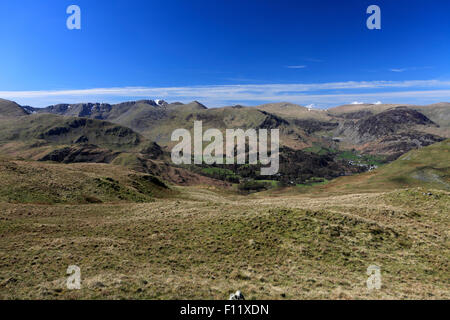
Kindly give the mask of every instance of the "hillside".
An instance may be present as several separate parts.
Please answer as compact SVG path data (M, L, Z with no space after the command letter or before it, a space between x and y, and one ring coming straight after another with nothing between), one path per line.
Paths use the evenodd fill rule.
M279 128L283 130L282 139L285 145L298 149L308 146L308 138L302 129L291 125L285 120L275 115L256 108L228 107L213 109L208 109L203 105L196 101L187 104L159 102L159 104L153 100L140 100L142 101L127 102L114 105L104 104L89 104L57 105L35 110L40 113L50 113L67 116L86 117L105 120L125 126L164 146L169 146L173 144L170 140L171 133L176 129L181 128L192 129L194 120L203 120L205 130L209 128L217 128L223 131L228 128Z
M400 107L406 108L417 111L429 118L441 128L440 132L443 136L450 137L450 103L443 102L434 104L422 106L416 105L394 104L359 104L338 106L338 107L327 109L328 114L334 117L346 119L361 119L368 116L372 116L382 112Z
M186 185L201 184L215 186L227 186L227 183L208 178L181 168L175 168L166 162L167 155L159 145L147 139L141 135L126 127L100 120L84 118L64 117L59 115L43 113L20 117L0 119L0 154L6 155L10 158L56 162L68 164L73 163L110 163L139 172L156 176L169 183L180 185Z
M328 114L338 117L353 118L360 118L366 114L370 114L371 115L375 114L391 109L403 106L411 107L404 104L350 104L348 105L343 105L331 108L327 110Z
M348 119L341 123L335 131L341 142L351 145L365 153L376 154L385 154L389 155L391 159L395 159L407 151L426 146L445 139L441 136L429 132L442 132L440 126L418 111L405 107L396 107L378 113L362 116L358 119Z
M56 115L42 114L35 114L25 117L19 117L11 119L0 119L0 143L5 143L13 141L29 142L32 141L43 141L54 144L68 144L87 143L105 147L118 148L123 150L127 150L136 147L144 138L130 129L119 125L97 120L82 118L61 117Z
M8 100L0 99L0 118L14 117L27 115L28 114L21 106L14 102Z
M398 159L373 171L351 176L343 177L336 179L325 185L317 187L315 191L322 192L328 192L347 193L367 191L383 191L401 188L410 188L417 187L439 189L450 191L450 139L416 150L411 151L403 155Z
M155 166L158 170L149 169L156 165L148 160L168 159L168 151L176 142L170 141L171 133L180 127L193 131L194 121L202 121L204 131L210 128L217 128L223 132L228 128L255 129L280 129L281 159L280 174L273 179L290 184L302 184L316 178L330 179L338 176L347 175L367 170L372 165L394 160L406 152L441 141L449 137L450 129L445 122L449 104L444 103L427 106L373 105L350 105L324 110L316 110L289 103L272 103L254 107L233 106L209 109L197 101L188 104L170 103L160 100L138 100L111 105L102 103L60 104L41 109L26 107L22 110L30 116L0 119L0 151L28 159L57 161L66 163L87 162L120 163L139 171L153 174L169 166L161 163ZM231 182L257 178L258 167L235 166L231 168L204 168L184 167L194 173ZM230 174L224 175L222 169L226 169ZM170 181L178 180L172 174Z
M280 103L273 103L265 104L255 107L260 110L261 110L289 119L306 119L319 121L324 122L333 120L333 118L328 114L326 110L313 109L309 110L308 108L298 105L285 102Z
M417 110L390 109L357 118L327 120L289 117L254 108L230 107L209 110L196 103L152 106L145 102L122 105L132 120L138 114L153 115L142 119L142 133L110 121L45 113L0 120L0 198L0 261L0 299L225 299L238 288L250 299L448 299L448 208L450 199L449 160L450 140L408 152L395 161L372 171L327 181L318 177L334 178L343 174L352 174L368 169L362 163L378 164L378 158L340 149L342 142L329 142L335 148L322 146L344 122L351 121L355 134L368 139L365 143L375 147L380 139L396 139L426 128L439 129L437 122ZM205 126L236 126L281 129L284 141L292 140L296 133L305 145L313 145L302 150L282 146L279 183L300 184L290 188L276 188L264 192L241 195L229 183L213 179L188 168L175 167L165 160L164 149L143 134L156 135L161 131L160 142L174 126L188 127L195 119L204 121ZM235 175L234 169L245 180L255 168L250 166L200 167L195 169L207 175ZM367 291L367 267L374 264L381 265L383 278L382 290ZM82 289L67 290L66 267L75 263L82 268ZM277 181L260 181L276 185Z
M403 153L415 148L428 145L450 137L450 104L443 103L426 106L417 106L393 104L378 104L346 105L326 110L310 109L287 102L266 104L254 107L235 106L210 109L195 101L188 104L149 100L139 100L112 105L106 104L80 104L51 106L43 109L33 109L41 114L47 112L67 116L77 116L105 120L125 126L164 146L171 147L170 135L173 130L180 128L192 129L194 120L202 120L205 128L217 128L223 131L227 128L279 128L282 145L295 149L311 148L315 145L337 149L356 149L365 154L383 154L394 159Z
M0 162L0 202L27 203L93 203L126 201L131 202L150 202L156 197L167 196L174 193L167 185L157 178L151 175L134 172L121 166L114 166L106 164L59 164L28 161L19 161L2 158Z
M429 118L431 119L442 128L446 130L445 132L446 136L450 136L450 103L439 103L426 106L418 106L412 107L417 111L421 112Z
M156 198L152 203L131 203L127 201L82 205L35 205L0 202L0 224L1 230L0 255L3 264L0 270L0 299L225 299L239 288L248 300L285 299L449 299L448 282L448 217L449 193L438 191L429 196L418 190L342 195L291 195L243 197L201 188L177 188L181 193L173 198ZM82 290L69 290L66 286L66 269L75 262L82 270ZM382 269L382 290L366 290L367 268L375 263ZM100 173L100 177L108 177L108 173Z

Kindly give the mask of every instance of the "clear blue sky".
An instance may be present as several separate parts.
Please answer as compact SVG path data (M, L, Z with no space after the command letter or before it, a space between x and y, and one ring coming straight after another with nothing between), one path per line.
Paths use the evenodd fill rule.
M353 102L387 102L426 103L450 100L450 0L389 0L296 1L270 0L166 0L162 1L88 0L18 0L0 2L0 97L37 106L63 102L94 101L114 102L137 98L164 99L170 101L198 100L210 106L216 106L237 103L250 105L264 102L287 101L324 107ZM381 7L382 30L368 30L366 26L366 9L372 3ZM76 3L81 9L81 30L67 30L66 25L66 7Z

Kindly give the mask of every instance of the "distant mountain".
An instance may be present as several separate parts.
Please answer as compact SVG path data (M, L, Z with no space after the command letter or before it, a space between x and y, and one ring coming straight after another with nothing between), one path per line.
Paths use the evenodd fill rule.
M45 113L38 113L33 110L28 114L12 117L0 117L0 154L12 159L20 159L46 161L68 164L79 163L99 163L110 164L127 168L139 172L159 177L167 182L181 185L202 184L208 185L227 186L226 182L214 180L189 171L185 169L173 167L167 161L167 153L156 143L127 127L102 120L76 117Z
M153 100L140 100L142 101L127 102L113 105L107 104L62 104L40 109L32 109L38 113L49 113L67 116L85 117L104 120L119 124L133 129L153 141L166 146L171 146L170 136L173 130L180 128L192 129L195 120L202 120L205 128L216 128L224 130L228 128L278 128L285 129L285 144L298 149L309 145L303 141L308 140L301 128L290 126L289 122L277 115L255 108L228 107L213 109L208 109L202 104L196 101L187 104L177 103L157 102Z
M295 176L312 177L320 171L320 177L331 177L358 172L372 164L395 159L406 152L438 142L450 137L450 104L442 103L426 106L380 104L346 105L326 110L318 110L285 102L266 104L254 107L247 107L239 105L210 109L196 101L186 104L177 102L169 103L162 100L146 100L132 101L116 104L97 103L59 104L44 108L22 107L13 102L1 100L6 121L0 124L0 143L4 143L0 150L14 150L8 142L19 141L25 145L40 145L47 153L38 153L34 147L33 158L50 159L61 162L92 161L120 162L145 172L149 171L148 159L164 159L164 150L169 150L176 143L169 140L174 129L184 128L192 131L195 120L203 121L203 129L216 128L224 132L227 128L256 129L279 129L282 148L282 157L288 165L281 166L285 175L283 179L295 182ZM310 172L305 172L302 167L308 164L319 164ZM242 175L241 170L235 167L235 174ZM331 169L319 170L321 165ZM290 161L290 157L298 160ZM124 156L124 152L131 155Z
M276 103L264 104L256 107L257 109L265 111L282 117L288 119L302 119L315 120L324 122L333 120L333 117L328 114L327 110L311 109L298 105L285 102L280 103Z
M25 111L26 110L16 103L12 101L1 99L0 100L0 117L12 117L23 116L29 114L29 113Z
M94 119L67 117L63 117L55 115L41 114L34 114L26 117L19 117L11 119L0 119L0 142L6 142L19 141L28 143L32 141L42 141L48 143L59 145L68 144L94 144L102 147L122 150L129 150L138 146L145 138L140 135L129 128L108 122Z
M345 105L332 108L327 110L330 115L334 117L349 119L360 119L367 116L377 114L394 108L403 107L421 112L423 114L440 126L448 128L450 127L450 103L443 102L434 104L422 106L415 105L395 104L367 104Z
M202 120L204 129L217 128L223 131L228 128L280 128L282 144L295 150L308 148L318 145L334 149L356 149L363 153L384 154L393 158L412 149L430 144L450 137L450 104L444 103L427 106L412 106L385 104L344 105L326 110L317 110L285 102L265 104L255 107L234 106L210 109L195 101L188 104L163 102L152 100L139 100L112 105L108 104L65 104L52 106L42 109L33 109L32 112L45 113L52 113L67 116L74 116L105 120L125 126L164 146L171 147L170 135L177 127L192 130L194 120Z
M449 126L446 126L441 117L446 108L439 107L441 110L434 106L419 107L415 106L389 105L347 105L328 110L329 114L339 119L339 126L334 132L334 137L344 144L350 145L364 153L388 155L392 159L396 158L407 151L432 144L443 140L450 137ZM423 113L430 115L431 119ZM445 125L440 126L438 122Z
M335 117L353 118L357 118L358 112L362 115L369 113L373 115L390 109L403 106L407 107L411 107L404 104L350 104L348 105L343 105L331 108L327 110L328 114Z
M447 129L447 137L450 133L450 103L436 103L438 104L433 104L426 106L414 106L413 108L418 111L422 113L431 119L441 127Z
M159 169L159 165L150 162L152 161L165 158L164 150L157 144L129 128L106 121L94 119L71 117L65 117L53 114L31 114L27 116L0 118L0 153L14 158L67 163L89 162L94 163L112 163L118 158L122 159L132 157L139 160L140 166L133 168L142 172L149 173ZM127 167L129 163L124 161L123 165Z
M52 105L45 108L36 109L32 110L39 113L49 113L67 116L80 117L88 117L92 118L105 120L112 114L117 116L128 111L132 107L140 105L144 105L159 106L156 102L152 100L144 100L140 101L126 102L117 105L113 105L105 103L89 103L67 104L62 104Z

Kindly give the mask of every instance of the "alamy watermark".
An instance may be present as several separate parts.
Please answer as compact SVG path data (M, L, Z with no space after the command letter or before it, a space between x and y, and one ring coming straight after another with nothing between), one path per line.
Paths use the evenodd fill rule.
M78 266L74 265L70 265L67 269L66 273L70 276L67 279L66 285L69 290L77 290L81 289L81 270Z
M77 5L71 5L66 9L66 13L70 15L66 21L66 25L69 30L75 30L73 29L81 30L81 8ZM366 13L370 15L366 21L366 25L369 30L375 30L373 29L381 30L381 8L377 5L371 5L367 8Z
M226 129L225 154L224 153L224 139L221 131L213 128L207 130L203 133L202 121L194 121L193 154L192 151L192 139L190 131L186 129L176 129L171 136L171 141L181 141L172 148L171 157L174 164L211 164L234 164L236 159L236 164L246 164L246 159L248 158L248 164L260 164L269 167L261 167L261 175L274 175L278 173L279 167L279 129L270 129L270 155L268 152L268 129L249 129L245 131L242 129ZM204 149L203 142L210 142ZM246 143L248 139L248 156L246 150Z
M75 29L80 30L81 28L81 10L79 6L75 5L71 5L67 8L66 13L71 15L66 19L66 25L69 30L73 30Z
M81 8L77 5L71 5L66 9L66 13L70 15L67 19L66 25L69 30L75 30L73 29L81 30ZM380 30L381 28L381 8L377 5L371 5L367 8L366 13L370 15L366 21L366 25L369 30L375 30L373 29Z
M370 265L367 269L367 275L369 276L367 280L366 279L367 288L370 290L380 290L381 288L382 283L381 278L381 269L379 266L375 265Z
M371 5L367 8L366 12L367 14L371 14L371 15L367 20L366 24L368 29L370 30L374 30L375 29L380 30L381 28L381 10L379 6L375 5Z

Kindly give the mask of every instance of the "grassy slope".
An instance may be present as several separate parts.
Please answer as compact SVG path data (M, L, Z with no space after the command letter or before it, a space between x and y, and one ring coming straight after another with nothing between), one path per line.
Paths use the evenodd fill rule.
M0 179L2 183L0 187L0 202L27 203L85 203L126 201L127 202L140 202L151 201L156 197L174 193L162 185L159 180L149 175L137 173L119 166L103 164L56 164L28 161L16 161L0 159Z
M199 109L195 110L189 107L182 105L168 111L166 116L159 120L151 119L147 119L148 124L142 132L142 134L161 144L165 145L175 144L170 142L171 134L175 129L183 128L192 131L195 120L203 121L203 132L210 128L216 128L220 130L224 130L228 128L256 128L265 118L264 114L255 109L245 108L240 109L228 108L206 109Z
M355 190L366 191L361 183L350 194L334 196L332 191L313 195L283 194L273 197L261 194L248 197L219 193L203 188L176 188L181 194L176 198L154 199L153 203L133 203L143 194L135 189L136 174L115 166L94 164L63 165L4 160L0 172L0 179L6 182L0 190L0 229L2 237L0 244L0 298L89 299L117 299L121 298L152 299L223 299L237 289L242 290L248 299L368 299L449 298L448 281L450 274L447 264L450 257L447 235L450 192L435 190L429 196L426 190L409 189L359 195ZM405 155L406 165L393 163L388 176L408 171L402 166L416 168L431 162L438 169L448 167L448 142L431 147ZM369 292L365 286L367 266L377 264L382 270L382 290ZM80 265L82 272L82 290L68 291L65 286L67 265ZM65 200L66 204L56 205L17 204L10 201L51 202L52 197ZM85 194L92 196L92 192L97 192L94 196L110 203L82 205L69 203L86 202ZM385 191L386 182L375 180L371 188Z
M329 115L336 116L343 115L347 113L352 113L362 111L369 111L375 114L383 112L389 109L395 108L401 106L406 106L411 107L410 105L400 104L381 104L377 105L373 104L358 104L352 105L354 104L350 105L344 105L331 108L327 110Z
M11 119L0 119L0 144L4 144L12 142L12 141L26 143L28 147L33 144L45 142L62 145L73 143L82 136L88 138L88 143L95 144L103 147L127 150L137 146L143 138L138 134L127 128L114 124L99 120L76 118L47 114L37 114L24 117L20 117Z
M182 193L178 198L155 199L154 185L143 184L140 174L115 166L96 164L77 164L65 165L4 160L0 163L0 234L0 299L26 298L63 299L77 298L198 299L224 299L233 291L242 290L248 299L336 299L450 298L448 287L450 254L448 247L448 211L450 196L447 191L431 190L433 195L427 195L428 189L390 190L407 186L442 188L448 180L448 141L408 153L395 162L370 173L339 179L319 188L321 192L313 197L300 194L280 194L274 197L262 194L245 197L215 193L209 190L196 188L175 188ZM383 286L380 291L368 292L365 284L367 267L373 264L381 265ZM82 270L82 290L68 291L65 286L67 265L78 264ZM109 203L84 205L95 198ZM66 203L59 205L35 204L61 201ZM131 164L135 160L125 157L118 160ZM155 200L151 203L130 203L131 202ZM373 190L380 193L357 194ZM336 191L348 194L335 196ZM35 202L30 204L10 202Z
M430 198L417 191L397 191L381 194L349 195L311 199L303 196L257 197L246 198L221 195L202 189L182 189L182 199L159 199L150 204L109 204L42 206L0 203L0 227L2 238L0 245L0 298L87 299L223 299L236 290L242 290L247 299L368 299L449 298L448 284L449 272L447 265L449 257L447 238L449 193L437 192ZM378 264L382 271L382 290L369 292L365 286L367 266ZM79 265L82 273L82 289L71 291L65 288L67 265Z
M278 115L287 119L313 119L323 121L328 121L332 120L325 110L316 110L314 109L309 111L306 107L301 106L289 103L282 102L284 103L273 103L265 104L255 107L260 110L261 110Z
M430 133L439 135L445 137L450 137L450 103L437 103L425 106L398 104L385 104L375 105L371 104L351 105L344 105L329 109L327 111L330 116L344 116L345 114L363 111L369 111L374 114L377 114L403 105L422 113L434 122L439 125L439 128L435 128L433 129L425 127L421 127L421 130Z
M14 117L27 115L27 113L16 103L8 100L0 99L0 118L5 117Z
M141 102L130 105L126 104L126 108L119 105L115 106L113 110L107 117L106 120L131 128L153 141L161 145L170 147L177 143L170 141L171 135L175 129L184 128L192 131L195 119L203 121L204 131L210 128L217 128L223 132L229 128L255 129L259 127L269 119L274 116L265 114L256 108L244 107L239 108L235 107L225 107L221 108L207 109L201 104L194 102L187 104L173 104L163 107L156 107ZM281 125L282 129L281 136L281 143L297 149L302 148L308 145L308 139L302 129L292 125ZM271 123L273 126L273 118Z
M182 169L178 169L164 162L164 155L156 162L151 161L157 153L153 153L156 148L149 140L128 128L105 121L91 119L67 117L50 114L36 114L28 116L14 118L0 119L0 154L17 159L39 160L53 151L62 149L66 147L72 147L76 152L81 151L79 161L84 162L105 162L103 155L109 159L111 154L115 155L120 152L118 156L112 160L112 164L125 167L132 171L147 172L152 174L172 183L184 185L198 184L225 185L224 183L195 174ZM85 144L100 146L92 149L87 148ZM76 143L80 138L83 137L83 142ZM38 163L32 165L39 167Z
M366 191L381 191L392 190L397 188L420 187L450 190L450 168L449 164L450 154L450 139L444 141L427 147L411 151L401 157L397 160L389 164L382 166L376 170L358 175L338 178L326 185L316 189L315 191L336 192L348 193Z

